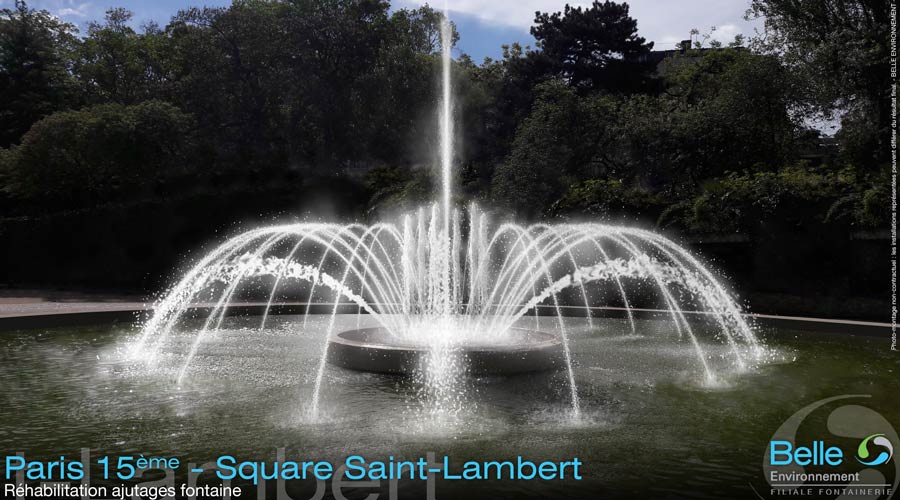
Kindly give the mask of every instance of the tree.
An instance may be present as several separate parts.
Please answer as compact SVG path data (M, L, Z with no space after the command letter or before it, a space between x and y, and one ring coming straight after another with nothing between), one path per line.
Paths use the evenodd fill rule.
M518 128L509 154L493 175L493 197L499 202L513 208L523 216L533 217L549 206L558 214L573 212L612 212L600 199L607 196L648 214L657 196L672 200L684 199L700 189L706 180L729 171L774 171L794 158L801 130L799 120L789 112L794 104L791 79L777 59L736 48L724 48L707 51L693 51L669 60L664 73L665 92L659 95L612 95L600 92L582 95L559 79L536 86L537 98L531 111Z
M129 24L134 14L123 8L106 10L105 23L90 22L88 26L88 33L79 49L74 71L81 81L86 94L95 102L114 102L130 104L144 100L163 97L165 91L164 86L168 77L164 57L166 37L155 24L145 25L143 34L136 32Z
M14 197L27 203L38 203L42 209L84 207L111 201L120 201L153 194L156 187L167 179L186 171L190 167L192 118L170 104L157 101L148 101L137 105L104 104L75 111L58 112L39 121L25 134L20 145L15 146L4 154L1 162L9 179L6 189Z
M345 0L276 2L241 0L226 8L190 9L179 13L165 30L170 37L174 99L184 109L194 114L215 147L209 147L218 161L242 169L292 168L311 175L334 176L336 170L362 162L394 161L409 150L417 124L421 122L420 114L433 95L434 33L440 17L428 8L390 13L386 2L375 0Z
M564 12L551 14L537 12L531 33L536 39L545 56L553 63L557 73L573 86L579 89L631 92L647 88L655 64L642 57L649 53L654 44L637 35L637 21L629 16L629 8L626 3L602 2L595 0L589 8L565 6Z
M17 1L14 9L0 9L0 147L6 147L17 142L33 123L45 116L71 105L75 99L74 86L69 70L72 52L77 45L76 30L71 24L62 22L45 10L30 9L24 1Z
M399 39L416 53L425 54L439 54L442 48L441 41L441 25L444 14L426 5L415 9L400 9L394 12L391 19ZM454 46L459 41L459 34L456 29L452 22L452 38L451 42Z
M793 159L801 130L800 116L792 112L799 107L798 83L794 75L774 56L756 54L739 47L685 53L673 59L665 76L667 96L676 108L673 112L678 124L679 157L683 159L682 169L693 177L695 183L701 179L721 175L726 170L775 170Z
M367 93L365 98L360 100L361 107L369 127L366 146L370 156L386 164L426 162L433 159L423 152L421 147L410 147L411 143L420 144L432 139L421 132L435 130L436 127L423 127L423 122L432 119L438 92L434 76L439 73L441 45L440 34L443 14L426 5L414 10L400 9L392 13L384 32L384 40L380 41L376 56L368 73L367 83L361 85L375 91ZM451 44L455 44L460 36L452 22ZM459 80L459 65L455 64L452 73L455 79ZM457 98L464 98L457 84Z
M478 154L474 159L490 166L503 160L509 151L517 128L528 115L535 99L534 87L540 83L552 78L548 58L540 51L535 51L516 43L502 46L503 51L501 60L486 59L482 65L468 68L469 76L473 83L481 88L488 99L478 112L483 116L484 132L474 139L479 143Z
M577 95L573 89L558 81L548 81L537 88L538 97L531 112L518 129L508 159L495 170L492 184L494 200L511 209L524 218L532 218L538 215L562 194L569 184L583 175L583 167L590 163L596 148L598 131L593 110Z
M889 36L889 3L882 0L753 0L747 17L765 18L766 34L755 41L758 48L781 56L790 69L806 75L808 104L828 114L836 110L849 111L852 119L843 124L852 127L854 123L874 122L876 131L872 141L863 146L869 162L879 162L887 159L890 130L890 90L891 78L888 66L890 57ZM860 115L868 116L868 120L859 120Z

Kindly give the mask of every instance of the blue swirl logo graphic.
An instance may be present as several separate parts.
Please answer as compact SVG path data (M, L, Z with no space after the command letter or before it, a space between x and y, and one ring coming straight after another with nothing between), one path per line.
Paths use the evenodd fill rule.
M863 439L857 450L857 461L866 466L877 466L886 463L892 458L893 452L893 447L891 442L886 438L884 434L873 434ZM888 451L881 451L873 460L865 460L870 457L870 453L868 447L869 442L876 446L880 446Z

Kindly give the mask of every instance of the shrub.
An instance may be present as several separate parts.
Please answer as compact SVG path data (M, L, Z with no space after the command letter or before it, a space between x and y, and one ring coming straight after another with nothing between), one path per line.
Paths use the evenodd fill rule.
M551 210L552 215L572 215L595 216L607 219L626 216L649 217L655 219L660 211L663 201L659 196L638 187L630 187L618 179L592 179L572 185L561 198L552 205Z
M3 163L10 179L7 189L14 197L46 206L82 207L144 194L159 181L188 169L190 162L190 135L192 127L190 117L172 105L157 101L150 101L132 106L109 104L53 114L36 123L24 136L21 144L5 153Z
M370 195L367 212L369 215L382 210L409 209L427 202L433 193L430 170L424 169L415 170L393 166L379 166L366 173L365 182Z
M687 214L687 226L694 230L708 232L751 231L767 221L776 221L782 225L795 226L829 222L835 219L829 216L830 209L840 200L862 189L854 169L846 168L838 171L812 168L803 163L772 172L739 173L729 172L723 177L708 181L699 195L695 197ZM854 218L853 223L860 222Z

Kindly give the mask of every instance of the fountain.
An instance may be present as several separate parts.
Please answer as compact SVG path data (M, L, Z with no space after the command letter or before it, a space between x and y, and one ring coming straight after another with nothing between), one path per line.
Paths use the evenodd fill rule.
M197 304L207 304L208 313L195 335L178 374L179 383L189 374L191 363L206 340L221 328L229 309L240 297L254 293L263 297L259 327L265 329L274 306L287 302L306 304L305 324L312 304L327 307L331 317L324 330L309 414L316 419L327 365L366 371L407 374L421 381L426 393L440 400L470 377L557 369L565 371L571 414L578 415L580 403L564 315L580 312L591 325L594 315L605 307L619 307L633 332L635 328L633 301L656 302L670 319L671 333L687 341L695 353L699 372L707 383L715 383L716 375L693 322L688 320L687 308L706 313L702 318L713 326L713 338L726 346L733 365L742 370L756 361L762 352L739 307L710 271L686 250L661 235L643 229L596 223L519 225L508 221L494 225L488 212L473 203L463 208L454 206L452 192L453 140L453 111L451 81L450 26L445 13L442 29L442 97L440 105L440 153L442 200L391 221L372 224L301 223L261 227L233 237L206 255L160 300L131 352L142 359L151 359L176 328L192 315ZM355 311L358 326L364 314L379 326L335 332L335 318L349 307ZM555 333L544 332L551 325Z
M757 316L768 340L762 346L730 293L701 260L660 234L639 228L597 223L518 225L475 203L454 202L449 30L445 24L440 122L441 192L433 203L370 225L305 222L259 227L227 239L186 269L137 329L130 323L99 323L112 316L77 313L28 316L28 322L7 322L0 348L1 433L9 450L35 464L82 458L86 484L117 486L120 479L105 478L104 458L130 464L177 457L182 469L138 469L122 486L223 485L214 471L219 456L271 469L289 461L344 463L351 456L365 457L368 464L425 459L457 474L465 462L582 460L584 479L536 480L401 480L350 481L272 480L265 483L239 478L229 482L260 498L360 497L661 498L676 496L739 498L774 488L765 460L771 439L822 437L847 452L835 491L872 484L898 486L900 464L864 467L851 457L873 434L900 443L889 422L900 422L898 360L887 344L893 325L849 321ZM816 486L791 482L789 492Z

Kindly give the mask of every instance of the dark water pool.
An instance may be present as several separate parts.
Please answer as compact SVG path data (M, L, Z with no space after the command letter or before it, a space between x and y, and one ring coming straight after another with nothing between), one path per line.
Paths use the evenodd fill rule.
M176 456L183 462L206 463L225 453L244 459L275 461L278 448L291 460L321 459L339 462L351 454L374 460L416 458L432 451L453 461L514 459L518 454L533 461L581 459L582 481L500 481L471 483L444 481L436 485L437 498L465 496L502 498L566 496L578 498L643 497L751 498L754 487L769 498L761 464L770 439L782 423L807 404L838 395L867 395L856 399L900 429L900 359L885 339L772 330L760 330L767 349L764 363L746 372L736 372L722 346L708 345L707 353L719 379L716 384L704 384L692 346L667 334L665 322L640 320L635 334L620 320L597 320L591 329L583 319L567 319L583 414L572 420L567 379L564 372L468 379L458 393L461 402L449 415L422 401L422 389L417 380L326 368L318 420L310 420L308 411L322 346L323 318L311 318L305 328L298 317L282 316L261 332L239 317L202 345L181 387L174 380L190 344L189 336L173 338L154 367L121 359L136 330L128 325L0 332L0 440L6 453L23 452L29 458L76 457L84 447L95 457L110 455ZM399 494L424 498L422 482L400 481ZM313 483L287 484L292 498L311 498ZM829 414L810 415L809 437L816 440ZM347 497L364 497L378 488L349 489ZM338 318L349 328L357 326L355 317ZM895 480L892 461L884 474Z

